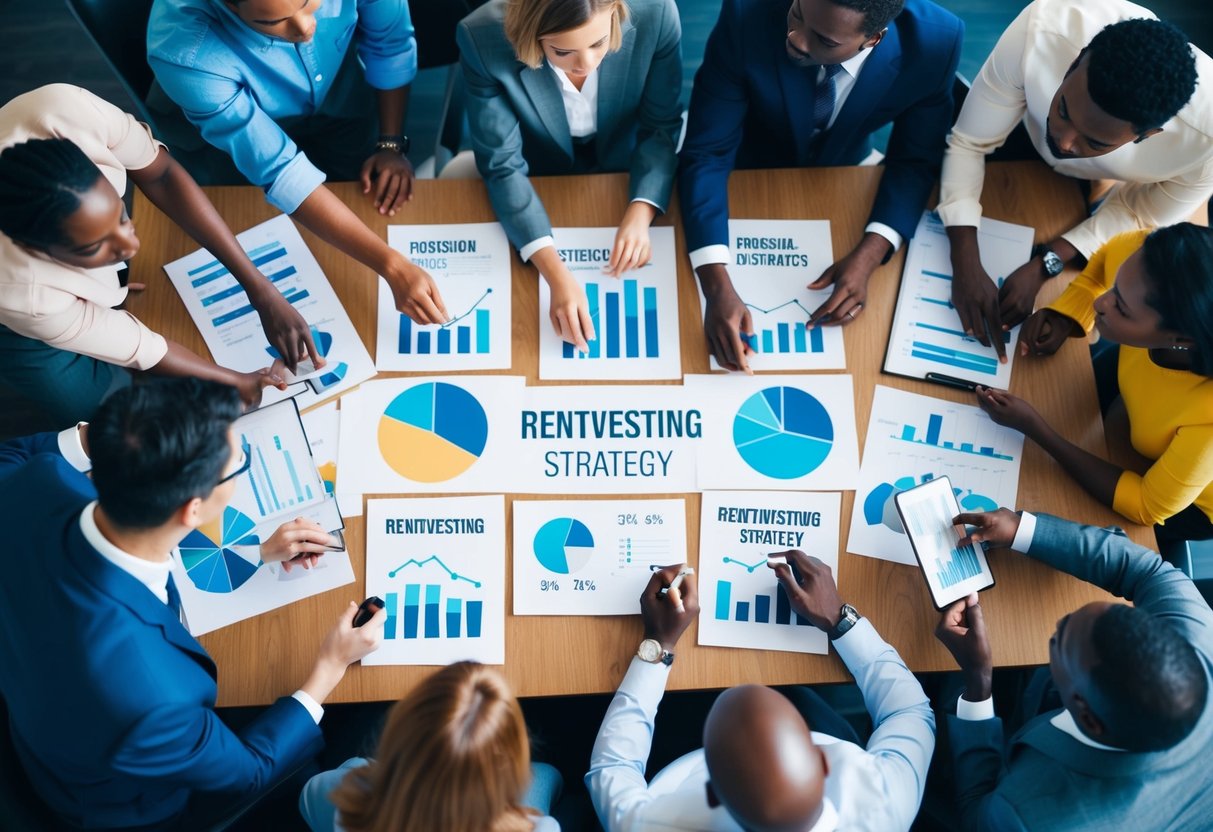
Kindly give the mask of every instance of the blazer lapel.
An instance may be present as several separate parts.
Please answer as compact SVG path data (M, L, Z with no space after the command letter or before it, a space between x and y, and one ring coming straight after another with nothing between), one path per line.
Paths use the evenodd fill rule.
M537 114L556 144L572 159L573 155L572 140L558 83L550 67L545 63L535 69L523 65L520 70L520 80L531 100Z
M790 61L785 53L784 34L775 40L777 54L773 55L784 100L784 111L788 117L796 150L797 164L801 166L808 165L812 160L812 140L814 128L813 120L817 67L798 67ZM784 20L781 12L780 21Z
M1050 719L1059 712L1054 711L1035 718L1014 735L1011 742L1012 756L1016 745L1022 744L1033 748L1067 768L1092 777L1105 778L1127 777L1141 775L1157 768L1164 767L1169 751L1145 753L1106 751L1088 746L1052 725Z
M598 72L597 125L596 141L600 141L614 133L611 128L621 112L630 87L636 36L634 24L630 18L623 23L621 48L616 52L608 54L600 64ZM598 148L598 158L600 162L604 157L603 148Z
M902 52L897 28L895 22L889 24L887 33L864 63L843 107L833 125L827 132L817 160L818 164L829 165L840 163L844 152L855 145L858 138L855 134L866 118L884 98L889 86L900 72Z

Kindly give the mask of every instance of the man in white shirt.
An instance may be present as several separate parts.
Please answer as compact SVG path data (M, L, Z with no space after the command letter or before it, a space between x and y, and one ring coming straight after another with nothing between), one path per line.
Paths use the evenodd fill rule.
M352 627L353 603L322 643L314 668L299 690L278 700L238 734L227 728L214 712L217 668L206 652L183 626L180 598L171 573L171 554L183 537L220 516L248 464L247 452L230 430L242 407L234 388L190 378L128 387L105 400L86 432L78 427L0 444L0 520L10 532L0 593L0 695L7 704L13 747L38 796L72 825L100 829L169 827L189 817L189 829L219 821L255 799L319 752L321 704L343 677L346 667L378 646L383 615L359 630ZM276 533L261 549L263 559L283 561L321 551L332 540L321 531L298 529L289 534ZM91 480L80 471L92 464Z
M994 548L1008 547L1094 584L1136 605L1093 602L1061 618L1050 642L1050 661L1027 689L1021 709L1027 721L1007 739L994 710L991 688L992 662L982 611L975 594L945 609L935 633L959 663L966 687L947 723L958 805L964 829L1091 831L1112 829L1206 829L1213 814L1213 772L1206 760L1213 737L1213 709L1208 707L1213 650L1213 613L1190 579L1151 551L1130 542L1119 529L1099 529L1048 516L1000 511L960 515L955 521L975 528L970 538Z
M1143 227L1162 227L1188 219L1213 192L1213 60L1192 46L1177 28L1157 20L1149 10L1122 0L1037 0L1024 9L999 40L972 87L950 135L944 160L938 212L948 230L953 268L952 300L967 332L1005 357L1003 339L991 335L1012 328L1031 314L1039 287L1070 263L1080 265L1114 234ZM986 156L1002 145L1021 120L1038 155L1057 172L1082 180L1113 180L1117 182L1088 219L1034 250L1032 258L1007 277L999 291L981 265L977 239Z
M761 686L746 685L723 693L706 719L703 748L675 761L647 784L644 777L656 715L679 637L699 611L693 576L682 583L684 612L664 591L681 569L671 566L654 574L640 600L646 636L606 714L593 750L586 783L598 816L607 832L681 831L720 832L830 832L836 829L894 832L908 829L917 813L934 745L934 721L924 692L896 653L852 606L843 604L828 565L799 551L782 552L790 565L775 566L776 577L795 611L826 632L861 690L875 726L867 747L816 731L785 695Z

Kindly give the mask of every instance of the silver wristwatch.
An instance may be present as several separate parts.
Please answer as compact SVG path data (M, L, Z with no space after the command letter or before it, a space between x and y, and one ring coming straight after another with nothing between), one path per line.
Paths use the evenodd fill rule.
M1033 256L1041 256L1045 273L1048 278L1053 278L1060 274L1064 269L1064 262L1058 254L1051 249L1045 244L1039 244L1034 249Z
M663 664L668 666L672 665L674 658L674 653L663 649L661 645L657 640L645 638L640 644L636 653L637 657L643 661L653 664Z
M833 641L844 635L859 621L861 617L857 610L851 604L843 604L840 610L840 620L836 626L827 633L829 641Z

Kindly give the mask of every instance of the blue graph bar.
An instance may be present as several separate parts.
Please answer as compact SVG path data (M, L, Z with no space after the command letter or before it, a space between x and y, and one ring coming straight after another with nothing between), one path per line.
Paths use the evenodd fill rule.
M619 296L617 292L607 292L606 297L606 331L607 339L606 358L618 358L620 353L620 345Z
M900 434L892 437L904 441L947 449L963 453L1007 460L1013 460L1012 456L997 453L993 446L982 446L978 449L973 442L957 442L950 440L940 441L942 425L942 414L930 414L928 422L926 438L921 440L915 438L917 429L911 425L903 425Z
M467 326L457 326L457 352L460 354L469 354L471 351L471 329Z
M932 414L929 418L928 425L927 434L925 442L929 445L938 445L942 423L942 417L937 414Z
M968 335L963 331L920 322L916 322L914 325L919 328L935 331L954 336L966 341L976 343L976 339ZM1004 332L1000 334L1004 343L1009 343L1011 336L1009 332Z
M310 293L306 290L304 290L292 295L286 296L287 301L292 304L297 303L309 297Z
M428 639L441 637L440 626L440 597L441 589L439 585L426 584L424 637Z
M285 461L298 501L303 502L304 498L298 477L289 451L283 451ZM275 437L275 442L278 443L278 437Z
M277 497L274 487L273 482L264 459L264 455L258 446L257 454L264 476L266 485L269 490L272 503L275 511L281 510L282 506Z
M903 426L901 438L906 441L914 441L916 430L914 426L907 425Z
M401 314L399 318L398 352L403 355L411 353L412 347L412 321L408 316Z
M810 348L813 353L819 353L824 352L824 336L822 328L818 326L813 328L810 333Z
M731 582L722 580L717 582L716 609L715 614L716 620L728 620L731 603L731 590L732 586Z
M267 253L250 258L254 266L258 267L286 255L286 249L279 247Z
M770 596L766 595L759 595L755 596L754 616L755 623L769 623L770 611Z
M272 283L276 283L297 273L295 266L289 266L268 277L269 281Z
M602 326L599 302L599 285L595 283L588 283L586 287L589 313L597 337L588 343L589 349L588 358L598 358L600 354L602 334L601 328Z
M567 359L575 357L575 350L574 345L568 342L564 342L562 345L562 357Z
M461 633L462 599L448 598L446 605L446 638L459 638Z
M255 265L260 265L286 253L278 241L273 241L245 252ZM191 281L191 285L196 288L229 273L226 267L222 267L216 259L188 271L187 275L191 277L199 273L218 267L215 271ZM275 254L267 258L261 258L261 255L270 250L277 250Z
M385 599L385 605L387 613L384 624L384 639L395 639L397 635L398 599L397 593L387 593Z
M736 604L736 615L735 620L741 622L748 622L749 618L750 602L746 601L738 601Z
M794 343L794 349L796 353L805 353L807 348L806 343L806 327L802 324L797 324L794 329L793 339Z
M263 503L260 492L257 486L256 477L250 475L249 480L259 512L263 516L268 514ZM241 436L242 444L249 445L247 437L242 434Z
M785 353L791 352L789 324L785 322L782 322L777 325L778 331L778 335L779 353Z
M200 300L203 307L207 307L233 296L244 293L243 287L237 284L205 297Z
M996 370L998 363L995 358L971 352L946 348L929 342L913 341L912 345L915 350L930 353L927 357L945 364L949 358L960 361L980 367L989 367Z
M774 353L774 336L773 331L769 329L762 330L762 353Z
M404 634L405 639L416 639L418 634L420 599L420 585L414 584L406 584L405 591Z
M422 354L429 354L431 351L431 331L419 330L417 333L417 353Z
M478 309L476 313L476 352L479 354L488 354L490 351L490 314L489 310L483 309Z
M659 356L657 311L657 293L655 287L645 287L643 291L643 301L645 325L646 357L655 358Z
M938 272L923 270L924 275L944 280L951 281L953 276Z
M482 612L482 601L477 600L475 601L467 601L466 606L466 625L467 637L472 638L479 638L481 634Z
M776 592L776 624L787 625L791 623L791 613L790 602L782 586L778 585Z
M451 339L450 330L445 328L437 330L437 350L438 354L449 354L451 349Z
M250 304L224 314L213 319L212 323L215 327L219 327L231 321L241 317L254 311L254 307Z
M638 305L638 289L636 280L623 280L624 286L625 347L626 356L630 358L639 357L639 328Z

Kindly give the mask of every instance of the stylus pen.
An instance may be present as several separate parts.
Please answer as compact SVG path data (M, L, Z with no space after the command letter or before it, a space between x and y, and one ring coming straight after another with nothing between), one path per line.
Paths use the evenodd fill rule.
M667 597L674 603L676 611L680 613L686 611L681 598L680 586L687 575L693 575L694 571L693 567L689 567L679 572L672 581L669 587L662 588L660 594Z
M928 372L924 378L928 381L938 383L946 386L971 392L976 392L977 383L967 380L935 372Z

